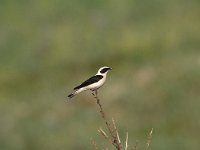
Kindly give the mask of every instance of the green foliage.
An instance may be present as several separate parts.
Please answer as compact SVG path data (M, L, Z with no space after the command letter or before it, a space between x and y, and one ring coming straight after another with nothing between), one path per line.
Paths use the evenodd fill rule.
M132 0L118 1L101 1L61 0L9 1L1 0L0 5L0 98L0 149L7 150L39 150L46 149L51 150L60 149L93 149L90 143L91 137L99 143L106 144L97 134L97 129L103 124L96 108L95 101L89 92L80 94L69 102L67 96L74 86L96 72L99 67L106 65L112 67L113 71L108 74L107 84L98 92L109 118L114 117L121 133L129 132L129 146L137 141L142 146L150 129L154 128L153 140L151 146L153 150L162 149L200 149L199 141L200 137L198 132L200 127L199 91L200 87L200 46L199 42L200 36L200 3L196 0L187 1L183 0L147 1Z

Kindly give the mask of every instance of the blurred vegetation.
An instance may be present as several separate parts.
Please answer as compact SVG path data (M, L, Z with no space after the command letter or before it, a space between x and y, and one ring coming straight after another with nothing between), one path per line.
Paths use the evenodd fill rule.
M125 138L125 132L129 131L129 146L134 145L138 140L140 149L144 145L147 135L153 126L154 132L151 149L158 150L180 149L184 150L193 149L200 149L199 138L200 121L199 117L200 111L200 41L200 2L196 0L153 0L149 1L131 0L112 0L108 1L102 0L88 0L84 1L78 0L51 0L47 1L43 0L27 1L23 0L13 1L0 0L0 7L0 125L0 150L41 150L92 149L90 142L91 138L95 139L100 146L107 143L98 135L97 130L103 124L94 100L89 92L82 93L71 101L67 101L67 96L74 86L95 73L99 67L106 65L112 67L113 71L109 73L107 82L103 88L98 92L109 118L114 117L120 130L121 136Z

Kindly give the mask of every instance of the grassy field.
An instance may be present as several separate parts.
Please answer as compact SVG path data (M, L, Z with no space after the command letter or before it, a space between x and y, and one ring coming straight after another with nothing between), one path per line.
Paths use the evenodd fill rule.
M149 1L129 0L122 1L118 0L103 1L59 0L12 1L1 0L0 5L0 126L0 150L56 150L69 150L92 149L91 138L95 140L100 148L109 145L103 138L98 135L97 128L104 126L93 97L90 92L82 93L69 102L67 96L76 85L95 73L102 66L109 66L114 69L109 73L107 82L99 92L99 96L109 119L115 118L121 137L125 139L125 133L129 131L129 145L131 149L138 140L140 150L143 149L148 134L152 127L154 128L153 139L151 145L151 150L193 150L200 149L199 138L200 120L199 116L200 112L200 23L200 2L196 0L164 0L160 1L156 0Z

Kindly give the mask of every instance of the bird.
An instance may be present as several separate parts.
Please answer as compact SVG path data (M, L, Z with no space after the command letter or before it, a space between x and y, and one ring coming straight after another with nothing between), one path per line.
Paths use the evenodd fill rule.
M88 79L79 85L74 88L72 93L68 95L68 98L71 98L80 93L87 90L91 90L93 95L95 96L95 93L97 97L97 90L104 85L104 84L106 80L107 74L111 69L112 71L112 68L105 66L103 67L101 67L96 74L96 75L93 76Z

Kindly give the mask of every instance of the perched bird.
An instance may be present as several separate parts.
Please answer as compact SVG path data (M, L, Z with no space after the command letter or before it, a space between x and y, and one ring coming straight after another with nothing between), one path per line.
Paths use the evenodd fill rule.
M92 77L85 81L81 84L75 87L73 92L67 96L70 98L71 98L79 93L87 90L91 90L93 93L94 91L97 96L97 90L105 83L107 74L111 69L112 71L112 68L108 67L101 67L98 71L96 75L92 76ZM94 93L93 94L94 96Z

